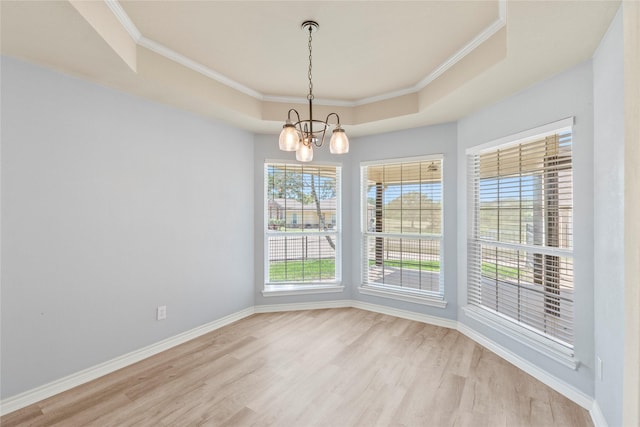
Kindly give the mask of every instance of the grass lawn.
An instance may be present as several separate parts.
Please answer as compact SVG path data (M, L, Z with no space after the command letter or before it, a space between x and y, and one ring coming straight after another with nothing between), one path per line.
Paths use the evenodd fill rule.
M440 271L440 261L434 261L402 260L404 261L386 259L383 264L388 267L393 267L427 271ZM517 279L518 277L518 269L516 268L488 263L486 262L482 264L482 273L487 276L494 277L496 276L496 269L499 277ZM371 266L375 264L375 260L369 260L369 265Z
M394 267L411 269L427 271L440 271L440 261L429 261L407 260L402 261L396 260L386 259L384 261L384 265L390 267ZM369 260L369 265L371 266L375 264L375 260Z
M269 282L310 281L330 280L335 278L335 259L309 259L307 260L295 260L272 262L269 267ZM384 260L384 265L388 267L392 267L426 271L440 271L440 261L394 260ZM495 277L497 272L499 277L504 278L517 279L519 272L517 268L493 264L486 262L482 264L482 274L491 277ZM375 265L375 260L369 260L369 266Z
M335 278L335 259L308 259L306 260L295 260L272 262L269 266L269 282L300 281L310 281L329 280Z
M495 278L497 273L498 277L505 278L517 279L520 271L516 268L484 262L482 265L482 274L491 277Z

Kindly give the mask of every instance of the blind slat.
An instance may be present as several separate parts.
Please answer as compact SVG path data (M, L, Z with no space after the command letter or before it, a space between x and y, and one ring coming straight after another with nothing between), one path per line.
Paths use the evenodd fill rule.
M468 232L468 302L494 311L518 324L524 325L553 340L559 340L571 347L573 343L573 196L571 132L564 132L533 141L517 144L508 143L506 148L497 148L468 156L468 193L470 209Z
M383 162L377 163L368 162L361 166L362 268L363 284L373 284L393 289L401 289L443 295L441 246L442 234L442 158L431 158L417 161L398 159L388 163Z

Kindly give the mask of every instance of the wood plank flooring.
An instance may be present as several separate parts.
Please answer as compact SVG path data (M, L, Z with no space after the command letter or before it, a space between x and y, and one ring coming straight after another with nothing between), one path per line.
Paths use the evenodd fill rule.
M587 411L456 331L352 308L257 314L123 369L0 418L2 426L341 426L592 426Z

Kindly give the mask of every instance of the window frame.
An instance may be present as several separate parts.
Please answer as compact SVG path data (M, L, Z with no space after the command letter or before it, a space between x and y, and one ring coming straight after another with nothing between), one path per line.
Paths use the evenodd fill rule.
M297 161L273 159L265 159L263 166L263 209L262 213L263 219L263 297L309 294L342 292L344 288L342 281L342 172L342 163L316 162L301 164ZM306 236L322 236L331 235L335 240L335 279L326 281L305 281L269 282L269 238L280 235L284 236L286 232L269 230L269 190L268 185L269 167L275 165L289 165L299 167L326 167L335 168L336 180L336 201L335 224L330 231L308 231L303 227L299 234Z
M445 186L444 179L445 157L443 153L426 155L364 161L360 163L360 239L361 243L360 258L361 272L360 270L361 283L357 290L362 294L410 302L440 308L446 308L448 302L445 300L444 281L445 262L444 257L444 233L445 221L444 212ZM441 166L441 174L440 191L442 199L440 208L441 214L440 234L397 233L379 232L372 232L368 229L369 225L368 210L368 199L365 178L365 170L369 167L373 166L398 165L438 160ZM439 291L435 291L405 288L398 286L367 282L369 257L367 239L373 236L378 236L382 238L404 238L429 241L434 240L439 241Z
M462 309L466 316L487 326L538 352L547 356L567 367L576 370L580 363L575 356L575 342L569 346L560 340L553 337L541 334L534 328L518 322L508 316L490 310L480 305L470 302L469 289L471 285L469 277L473 267L469 248L476 240L474 234L474 219L479 213L474 210L480 207L473 198L472 189L475 177L470 161L471 156L477 156L491 150L504 149L569 131L573 134L574 117L569 117L564 119L501 138L466 149L467 198L468 196L466 244L467 249L465 278L466 282L464 291L466 296L465 304ZM568 249L541 246L535 248L537 252L550 253L555 256L569 255L574 263L571 271L575 271L575 247ZM571 328L575 330L575 299L573 300L574 318ZM572 193L575 194L575 185L572 180ZM513 247L525 247L530 245L522 244ZM511 246L505 242L502 246ZM575 292L575 281L572 286ZM573 149L571 156L574 160ZM572 209L572 223L574 218ZM575 166L571 167L574 172Z

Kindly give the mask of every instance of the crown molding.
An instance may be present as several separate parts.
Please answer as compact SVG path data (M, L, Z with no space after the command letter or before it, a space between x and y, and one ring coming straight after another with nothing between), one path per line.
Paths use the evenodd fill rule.
M457 63L496 33L506 25L506 21L500 18L499 18L462 48L449 58L442 64L427 76L414 86L415 90L421 90Z
M116 17L123 27L134 41L138 44L142 37L141 33L130 18L126 13L120 4L117 0L104 0L107 5L111 11Z
M410 94L415 93L422 89L415 85L414 86L407 88L393 91L370 97L364 98L358 100L353 103L354 106L360 106L365 105L398 97Z
M308 102L307 98L265 95L171 49L159 43L144 36L123 9L118 0L104 0L108 6L131 37L137 44L218 82L261 101L280 103L288 103L303 104ZM353 101L349 101L330 99L314 99L315 104L336 107L356 107L390 99L418 92L435 80L500 30L506 26L506 16L507 0L498 0L498 17L495 21L439 66L413 86Z
M230 78L211 69L206 66L187 57L161 44L142 36L138 43L139 45L188 68L214 80L220 83L259 100L265 99L262 94Z
M262 99L263 101L279 103L296 104L304 104L308 103L308 99L305 97L295 97L279 96L265 95ZM358 104L354 101L350 101L331 99L313 98L314 105L321 105L337 107L354 107Z
M474 50L504 27L506 26L506 0L498 0L499 15L498 19L485 29L468 43L429 74L412 87L390 92L372 97L364 98L355 102L353 106L358 106L389 99L417 92L423 89Z

